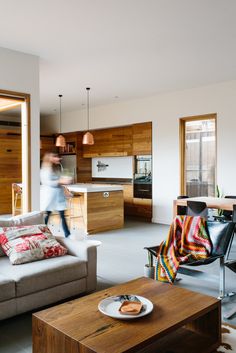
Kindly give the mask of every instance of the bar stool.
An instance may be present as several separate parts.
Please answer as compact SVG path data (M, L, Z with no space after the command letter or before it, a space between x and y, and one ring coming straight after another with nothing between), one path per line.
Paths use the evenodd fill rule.
M64 190L64 194L67 202L67 208L69 212L69 218L70 228L71 226L71 222L72 218L82 218L83 224L84 222L83 209L81 203L82 194L77 193L73 193L65 186L63 186ZM77 202L78 201L80 211L78 215L76 215L74 202L76 198Z
M13 208L12 212L14 217L16 214L16 212L20 212L20 214L22 210L21 205L21 200L22 190L21 186L16 183L13 183L12 185L13 197L12 208ZM18 206L17 205L18 201L20 201L20 207Z

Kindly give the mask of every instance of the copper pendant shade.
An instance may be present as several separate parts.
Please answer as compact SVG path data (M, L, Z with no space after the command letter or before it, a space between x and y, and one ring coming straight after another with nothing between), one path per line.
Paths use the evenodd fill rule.
M59 120L60 126L60 133L58 137L57 135L56 142L56 146L59 147L66 147L66 142L65 138L61 133L61 100L62 96L60 93L59 97L60 101L60 116L59 114L60 122Z
M88 130L83 136L82 144L87 145L93 145L94 143L94 138L91 132L89 132L89 94L90 88L88 87L86 88L87 92L87 116Z
M56 141L56 146L59 147L65 147L66 145L66 141L64 136L60 134L61 135L57 136Z
M89 132L86 132L83 136L82 144L91 145L95 144L94 143L94 138L92 134L88 131Z

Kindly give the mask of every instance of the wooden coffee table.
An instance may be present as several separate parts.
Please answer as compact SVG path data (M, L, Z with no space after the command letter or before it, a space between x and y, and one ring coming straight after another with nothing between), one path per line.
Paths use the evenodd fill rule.
M145 278L140 278L129 282L38 312L33 315L33 353L89 353L93 352L102 353L141 352L176 353L210 353L219 346L221 338L221 306L220 301L214 298L171 285L158 282ZM113 319L102 314L98 309L98 303L103 299L110 296L121 294L135 294L143 296L151 300L154 305L153 313L141 318L127 321Z

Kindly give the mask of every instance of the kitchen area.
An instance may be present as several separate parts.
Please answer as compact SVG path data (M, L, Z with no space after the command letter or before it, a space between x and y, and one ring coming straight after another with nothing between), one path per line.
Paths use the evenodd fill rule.
M63 173L73 178L73 184L67 188L75 196L72 202L74 206L69 210L68 219L70 224L77 223L77 225L85 230L87 234L93 234L104 230L122 228L126 217L136 217L146 222L151 222L152 218L152 122L146 122L126 126L96 130L91 131L94 137L94 145L82 145L83 132L78 131L70 133L63 134L66 140L66 147L59 148ZM41 136L41 148L40 153L42 157L46 151L55 151L55 140L56 136ZM113 201L111 197L117 194ZM72 213L77 213L73 217Z

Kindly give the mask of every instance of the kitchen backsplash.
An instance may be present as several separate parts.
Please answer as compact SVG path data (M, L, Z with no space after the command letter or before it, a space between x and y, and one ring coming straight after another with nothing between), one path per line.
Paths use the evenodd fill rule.
M92 177L95 178L127 178L132 179L133 177L133 159L132 155L127 157L108 157L92 158Z

